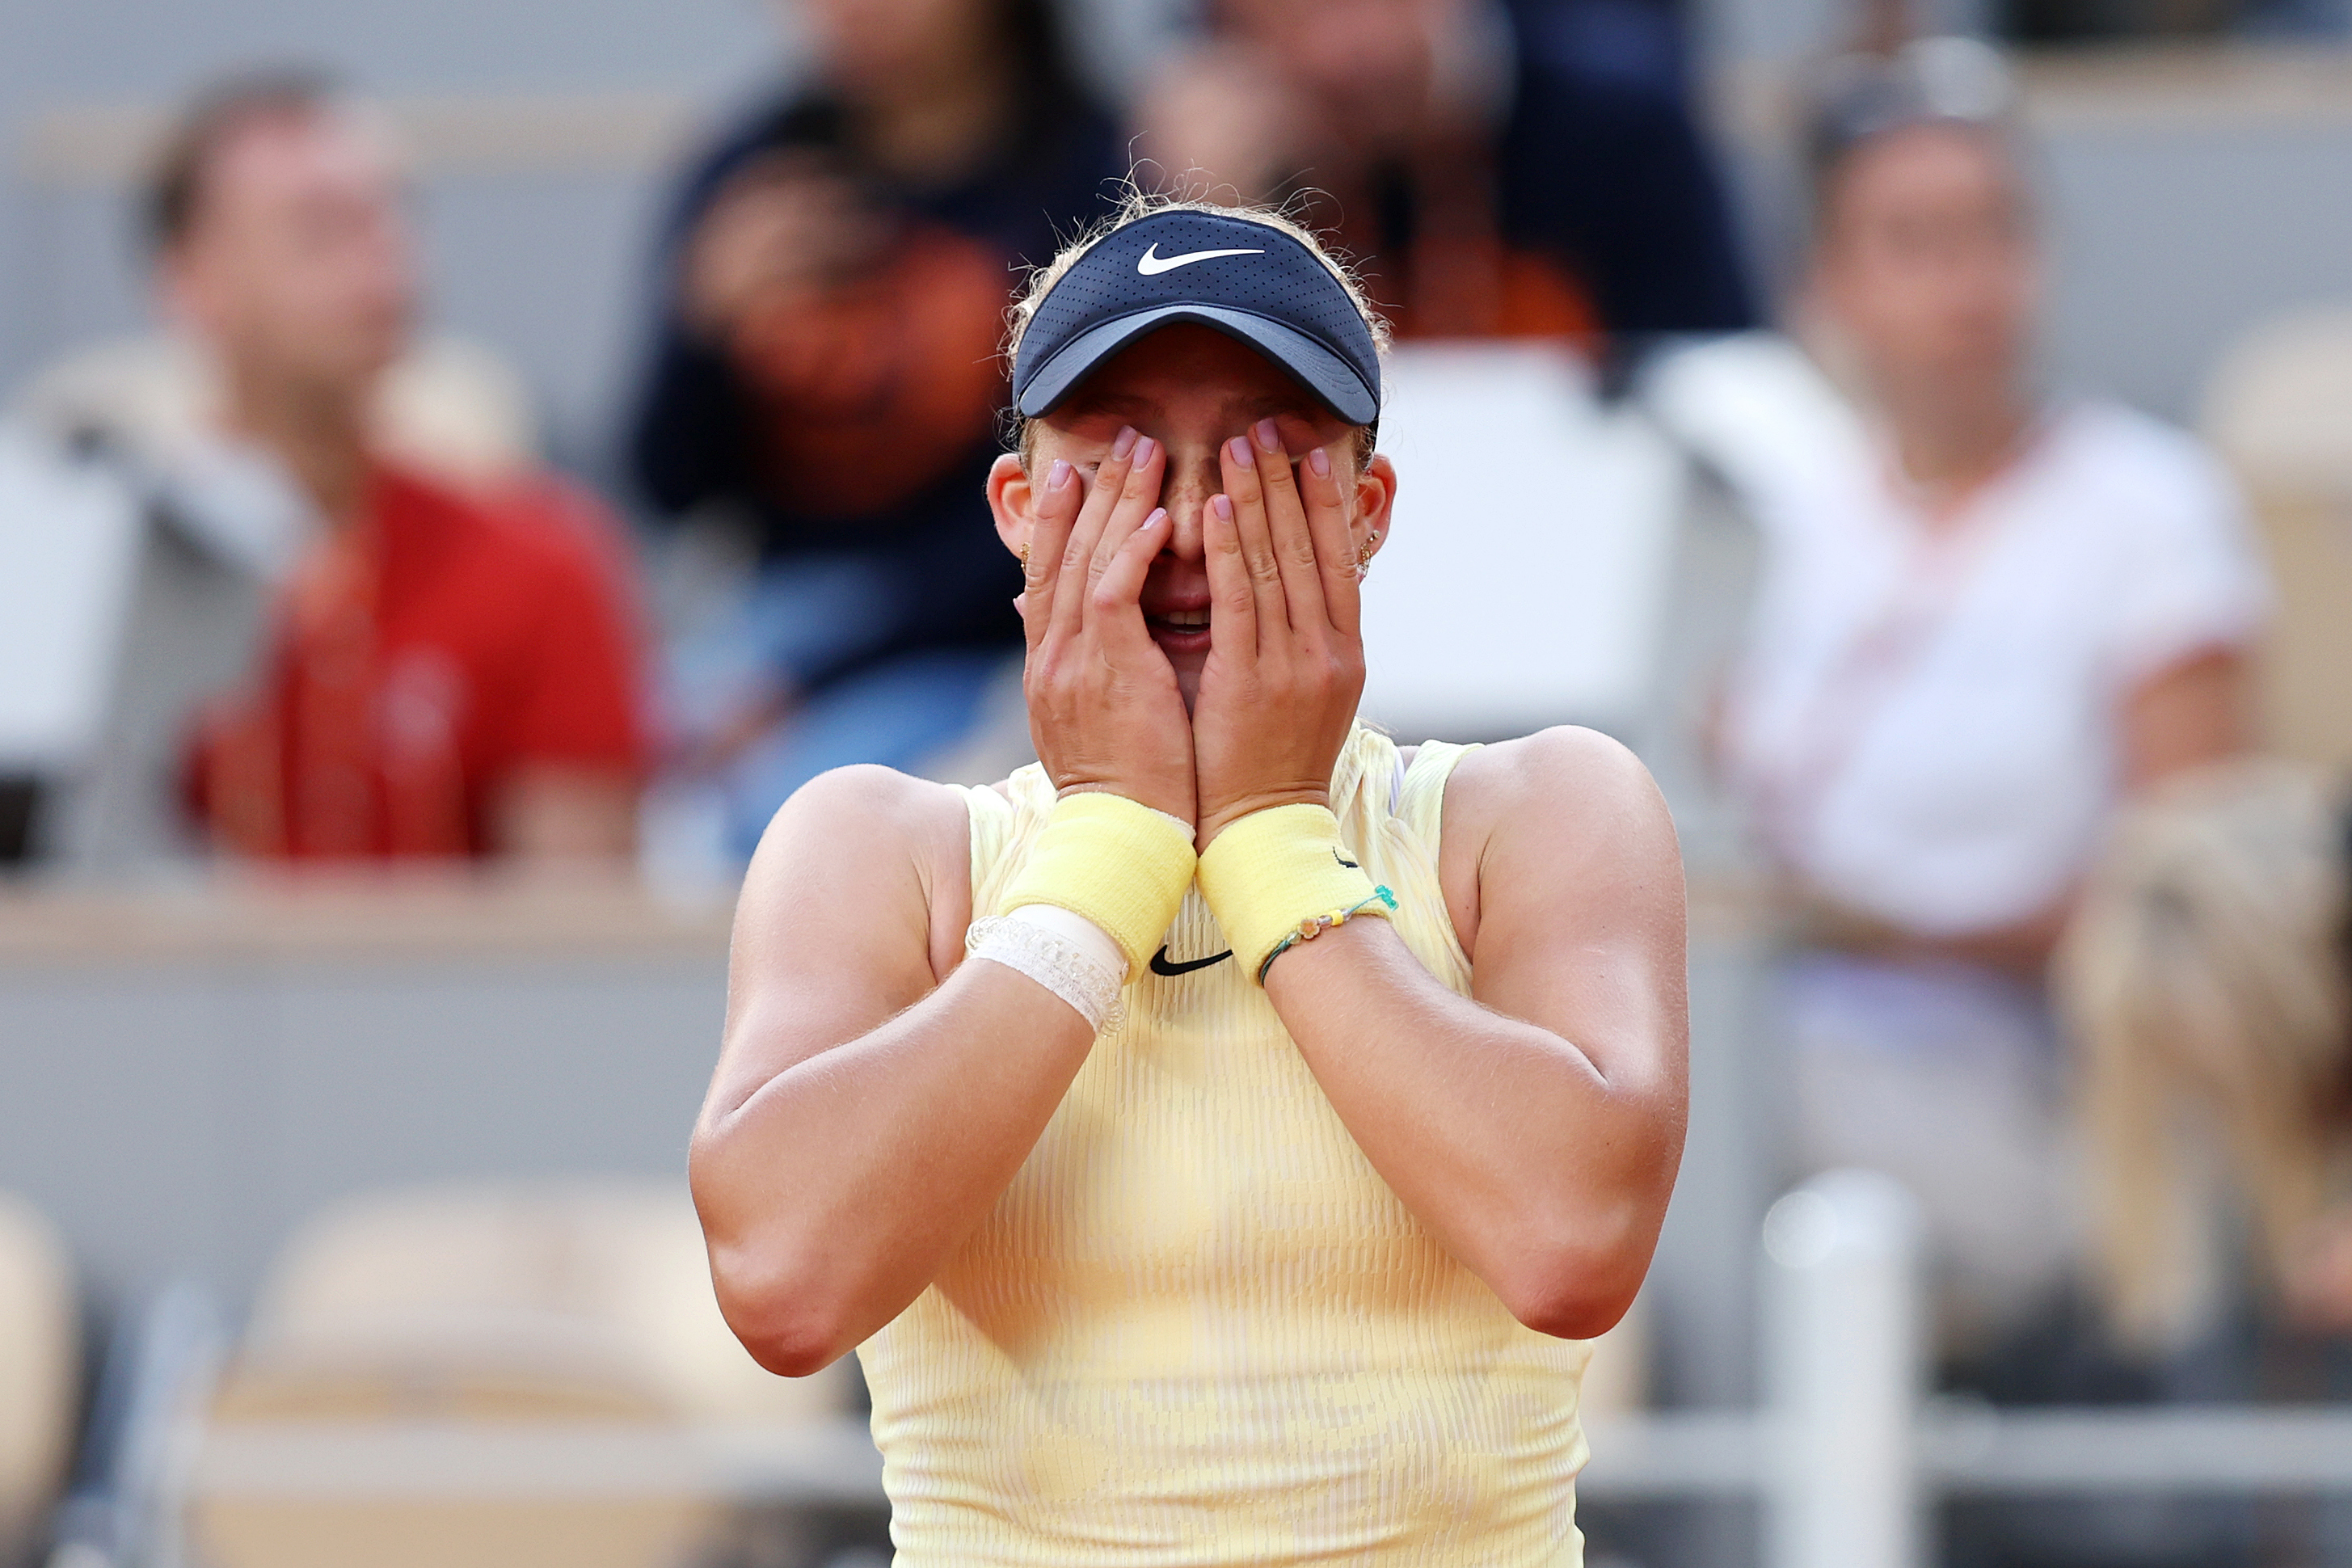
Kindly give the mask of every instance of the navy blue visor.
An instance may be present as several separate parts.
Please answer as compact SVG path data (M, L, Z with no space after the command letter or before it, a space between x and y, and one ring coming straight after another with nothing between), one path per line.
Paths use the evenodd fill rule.
M1137 340L1163 326L1187 321L1217 330L1254 348L1297 379L1340 418L1353 425L1376 424L1381 407L1381 368L1372 332L1344 286L1306 244L1263 223L1220 213L1162 211L1118 229L1090 247L1046 293L1023 333L1013 371L1013 402L1023 416L1040 417L1066 397L1089 373Z

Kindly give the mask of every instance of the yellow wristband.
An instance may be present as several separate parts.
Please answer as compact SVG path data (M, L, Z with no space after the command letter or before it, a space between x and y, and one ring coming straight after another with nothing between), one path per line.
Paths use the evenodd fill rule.
M1264 970L1276 951L1311 925L1322 930L1351 914L1388 916L1388 908L1371 879L1345 851L1334 814L1326 807L1301 804L1252 813L1221 831L1200 859L1199 875L1203 895L1244 972L1263 982Z
M1086 792L1060 798L996 912L1003 915L1027 905L1049 904L1075 912L1100 927L1121 950L1130 984L1165 937L1198 865L1190 831L1174 818L1126 797L1102 792Z

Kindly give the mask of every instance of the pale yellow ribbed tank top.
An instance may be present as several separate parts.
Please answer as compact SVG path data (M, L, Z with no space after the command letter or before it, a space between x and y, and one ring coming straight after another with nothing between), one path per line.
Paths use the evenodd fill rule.
M1572 1480L1586 1457L1577 1405L1588 1347L1526 1330L1482 1281L1442 1249L1374 1172L1320 1089L1263 994L1231 959L1168 979L1150 973L1127 991L1125 1026L1102 1037L995 1211L918 1300L861 1348L892 1508L898 1567L1349 1563L1527 1568L1581 1563ZM1331 793L1349 852L1399 897L1396 930L1440 983L1466 994L1469 967L1450 924L1436 871L1444 782L1465 748L1431 742L1403 770L1388 738L1359 728L1342 753ZM1055 798L1034 766L1013 775L1009 792L970 790L973 906L990 910L1022 863ZM1166 941L1175 964L1223 952L1227 944L1195 888Z

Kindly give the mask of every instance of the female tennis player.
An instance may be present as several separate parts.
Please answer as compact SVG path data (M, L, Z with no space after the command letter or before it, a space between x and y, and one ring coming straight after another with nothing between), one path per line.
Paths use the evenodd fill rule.
M696 1137L692 1170L722 1307L751 1352L781 1373L810 1373L856 1347L871 1388L901 1568L974 1564L1575 1564L1582 1344L1625 1312L1646 1270L1679 1159L1685 1112L1684 899L1672 825L1643 768L1608 739L1567 728L1488 747L1398 746L1360 723L1359 576L1390 531L1397 475L1371 446L1381 392L1377 317L1310 236L1275 216L1142 203L1039 273L1016 311L1013 395L1027 428L988 480L999 532L1025 563L1026 696L1040 763L990 788L955 789L868 767L819 777L781 809L749 873L737 921L724 1053Z

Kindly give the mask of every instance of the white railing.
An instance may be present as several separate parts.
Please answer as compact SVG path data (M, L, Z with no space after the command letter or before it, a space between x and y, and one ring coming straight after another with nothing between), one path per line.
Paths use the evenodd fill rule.
M1905 1568L1919 1561L1923 1525L1916 1427L1926 1378L1918 1269L1922 1226L1912 1197L1890 1179L1862 1172L1838 1172L1822 1177L1781 1199L1768 1215L1764 1229L1763 1330L1770 1443L1761 1474L1769 1487L1765 1514L1769 1563L1813 1568Z
M1927 1310L1920 1285L1922 1233L1916 1204L1893 1181L1851 1170L1819 1176L1776 1203L1764 1225L1762 1295L1767 1403L1760 1412L1661 1412L1594 1427L1580 1498L1613 1501L1730 1495L1759 1500L1768 1568L1916 1568L1929 1560L1927 1504L1937 1496L2352 1491L2352 1408L2235 1407L1997 1410L1984 1404L1927 1397Z
M2252 1407L1999 1411L1927 1396L1920 1223L1912 1199L1887 1178L1843 1171L1811 1180L1774 1205L1764 1227L1763 1265L1767 1402L1760 1411L1662 1412L1594 1425L1580 1496L1599 1502L1749 1496L1759 1500L1768 1568L1917 1568L1929 1559L1927 1503L1942 1495L2352 1490L2352 1410ZM858 1421L795 1427L479 1426L240 1423L207 1433L190 1484L198 1494L245 1499L705 1495L772 1504L882 1505L879 1458Z

